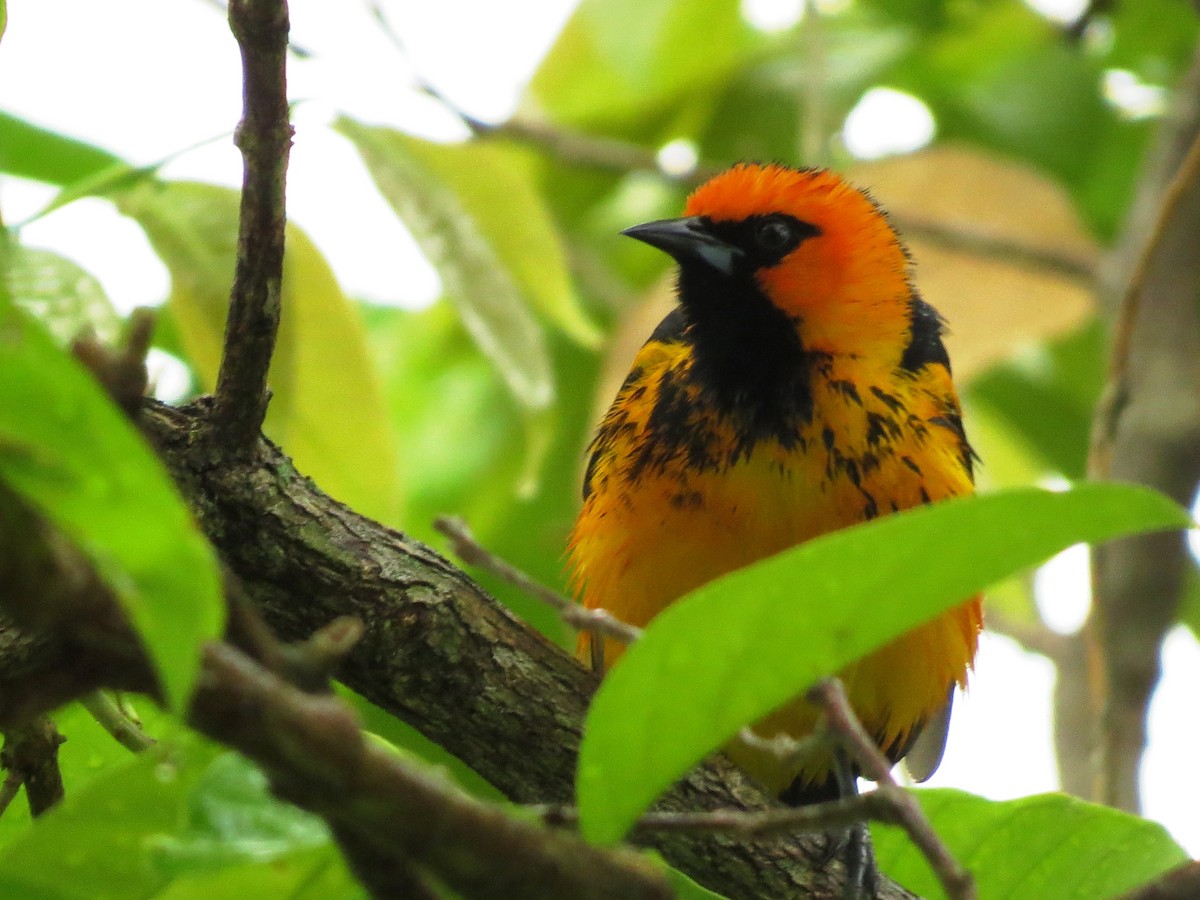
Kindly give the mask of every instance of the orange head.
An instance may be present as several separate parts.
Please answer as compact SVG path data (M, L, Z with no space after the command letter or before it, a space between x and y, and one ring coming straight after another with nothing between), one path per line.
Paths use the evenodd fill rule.
M908 279L909 257L881 209L865 194L828 170L740 163L696 189L686 203L685 218L638 225L624 232L670 253L680 264L680 300L697 330L724 329L749 314L769 330L792 326L804 351L833 354L854 354L894 366L899 361L910 335L912 289ZM749 312L745 307L765 304L773 308L765 315ZM738 329L749 336L763 328ZM755 346L743 346L743 353L754 354Z

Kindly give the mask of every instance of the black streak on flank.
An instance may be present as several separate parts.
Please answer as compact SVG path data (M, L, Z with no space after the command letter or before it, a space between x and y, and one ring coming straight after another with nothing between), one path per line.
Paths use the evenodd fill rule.
M910 301L909 315L910 321L910 339L900 361L900 368L914 373L928 364L939 364L950 370L950 361L942 339L943 327L943 320L939 313L929 304L914 294Z
M867 419L868 425L866 438L869 446L875 446L887 440L894 440L900 437L901 433L900 425L892 418L875 412L867 412Z
M829 387L857 405L862 407L862 401L855 384L848 380L838 379L829 381Z
M871 390L874 396L886 405L892 412L897 413L903 409L903 402L896 396L876 386L872 386Z

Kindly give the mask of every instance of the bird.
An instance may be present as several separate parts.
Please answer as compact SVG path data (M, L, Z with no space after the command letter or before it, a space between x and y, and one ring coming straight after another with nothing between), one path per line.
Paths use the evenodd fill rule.
M677 264L676 303L642 346L589 446L580 510L566 545L572 590L582 604L641 628L679 597L719 576L826 533L889 514L973 492L975 455L966 435L944 339L945 320L915 289L912 258L882 207L869 195L830 169L745 162L715 175L689 194L682 217L635 225L622 233L667 253ZM928 778L940 763L955 690L966 686L982 626L981 598L975 596L836 673L857 716L893 764L906 756L917 780ZM809 804L856 792L856 772L845 754L830 750L791 760L736 740L725 751L768 789L793 805ZM803 738L818 728L819 711L800 697L751 726L761 736ZM583 631L576 654L602 671L620 659L624 645ZM806 606L833 600L797 595L793 615L803 618ZM873 869L857 876L864 884L874 880Z

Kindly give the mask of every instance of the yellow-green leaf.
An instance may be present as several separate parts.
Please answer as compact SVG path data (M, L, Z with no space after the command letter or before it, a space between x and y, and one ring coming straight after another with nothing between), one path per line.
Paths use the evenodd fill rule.
M300 228L289 224L284 265L281 326L268 381L273 394L263 430L292 456L298 468L331 494L362 513L386 520L393 516L399 502L394 440L389 428L381 385L369 356L365 335L357 309L344 295L325 259ZM204 184L144 181L113 198L122 212L138 221L170 271L172 280L170 302L182 342L202 384L211 389L218 369L236 253L238 194L232 190Z
M50 334L4 297L0 299L0 438L0 479L36 507L88 556L121 601L155 663L169 700L178 706L186 697L198 669L200 644L219 635L224 611L216 559L158 459L85 369L51 340Z
M499 246L511 247L488 233L523 227L507 219L506 185L514 185L518 170L494 151L478 147L438 147L389 129L368 127L343 118L337 127L354 142L380 190L411 231L441 276L446 290L470 335L501 373L517 401L530 410L549 409L554 399L554 377L545 341L515 272L530 272L531 262L524 258L515 270L508 261L532 252L554 255L557 245L534 247L523 240L502 253ZM489 178L497 180L486 195L468 200L469 192L459 188L485 185ZM480 166L480 176L461 173L446 177L456 167ZM458 155L433 163L441 152ZM521 205L527 214L530 202ZM486 205L496 208L481 212Z

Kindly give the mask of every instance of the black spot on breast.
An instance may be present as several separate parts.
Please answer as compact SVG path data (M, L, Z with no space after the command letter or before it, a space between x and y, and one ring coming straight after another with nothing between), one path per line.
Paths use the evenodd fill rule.
M669 499L670 504L677 509L690 508L696 509L704 507L704 498L698 491L674 493Z

